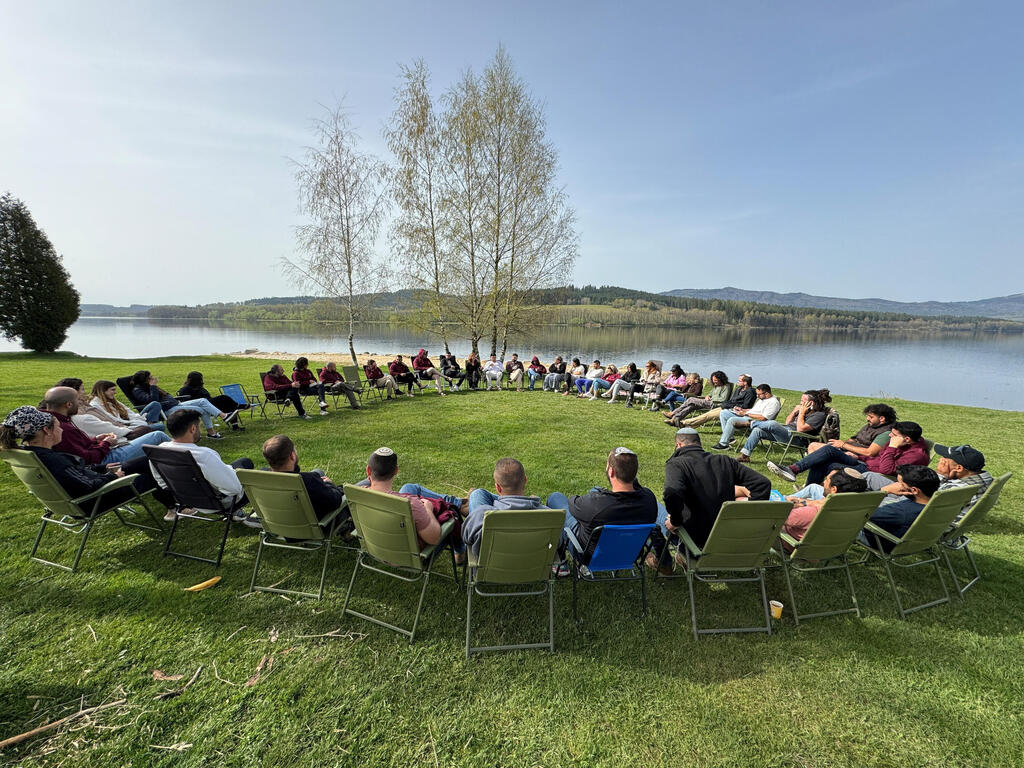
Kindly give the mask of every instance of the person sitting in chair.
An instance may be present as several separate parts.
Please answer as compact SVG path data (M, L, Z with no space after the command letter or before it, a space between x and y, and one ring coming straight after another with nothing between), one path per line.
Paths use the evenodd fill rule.
M434 366L428 355L428 351L421 348L413 360L413 368L421 380L433 380L439 395L444 396L441 381L448 381L449 386L451 382L438 370Z
M305 472L300 470L294 442L286 435L278 434L263 442L262 453L271 471L298 474L301 478L315 515L321 521L340 507L345 500L343 491L331 481L324 471L317 469Z
M296 412L301 419L310 419L304 408L297 386L284 373L283 365L274 364L263 378L263 387L268 399L289 402L295 406ZM326 413L321 410L321 414Z
M894 503L880 505L870 518L870 522L899 538L904 536L931 498L938 490L941 482L937 473L929 467L915 464L898 466L897 473L897 481L906 488L904 498ZM875 547L887 552L892 550L894 544L867 531L861 531L858 538L866 545Z
M158 403L164 414L168 415L184 405L158 386L158 378L145 369L134 373L131 380L132 386L131 398L136 405L143 406L143 411L153 403ZM223 436L214 428L213 419L220 418L224 423L233 424L237 422L239 413L237 403L231 411L224 412L205 398L199 398L188 401L188 407L200 413L202 421L207 431L207 436L211 439L219 439ZM151 422L159 419L151 419L147 416Z
M492 389L492 383L494 389L500 389L502 377L504 373L504 368L501 361L497 359L496 354L491 354L488 361L483 365L483 372L486 385L485 389L488 390Z
M751 453L760 441L765 440L786 443L792 440L794 445L806 446L809 440L799 435L817 435L824 425L827 415L827 403L831 402L831 397L828 389L804 391L799 403L790 413L784 425L773 419L756 422L736 459L745 463L749 462Z
M321 416L327 415L327 404L325 398L323 383L317 381L309 367L309 360L305 357L299 357L295 362L292 374L292 380L300 396L315 396L318 401Z
M448 354L442 354L440 358L441 372L448 379L450 387L454 390L459 390L463 382L466 378L466 374L462 370L454 354L450 353Z
M795 506L789 514L783 527L784 531L795 539L801 540L815 518L827 497L835 493L861 493L868 490L868 486L862 474L851 468L846 468L842 470L833 470L825 479L821 489L820 495L814 494L815 498L807 498L801 499L801 506ZM796 501L796 497L785 497L791 501Z
M754 406L749 409L738 408L730 410L723 410L719 416L722 432L719 442L712 447L717 450L724 450L728 449L735 430L739 427L747 426L756 421L766 421L774 419L778 414L781 408L781 403L772 393L771 387L767 384L762 384L755 387L756 399Z
M53 450L63 439L62 422L52 413L25 404L10 412L0 426L0 449L11 450L22 448L35 454L60 486L74 499L101 489L105 485L125 475L138 474L132 483L135 492L141 495L153 489L156 500L166 507L174 506L173 496L159 489L148 467L145 457L123 463L89 464L81 456ZM131 489L126 488L112 492L103 498L100 509L104 511L118 506L131 500L135 494ZM86 512L91 511L91 506L84 506Z
M393 399L395 393L397 388L397 383L393 376L386 374L381 370L373 359L370 359L364 367L364 373L370 386L379 389L384 388L387 392L387 399ZM411 391L407 394L412 397Z
M319 377L325 391L329 391L333 394L345 394L349 402L352 409L359 409L360 406L356 398L356 394L360 389L345 381L344 377L337 369L336 363L332 362L327 362L321 371Z
M605 472L610 488L594 487L585 495L578 495L567 498L563 493L555 492L549 496L548 507L566 510L565 528L573 533L584 553L592 552L591 540L595 528L606 525L654 524L658 517L658 502L653 492L641 486L637 480L638 458L636 453L624 446L613 450L607 457ZM560 560L564 560L568 537L563 533L559 549Z
M172 440L160 447L169 450L187 451L191 453L203 476L214 490L223 498L226 507L230 504L233 513L237 513L248 503L235 469L254 469L253 460L244 457L236 459L230 464L225 464L216 450L198 445L202 438L199 412L186 408L174 412L168 417L167 426ZM259 527L258 518L237 514L235 518L251 527ZM151 464L153 476L160 488L168 488L166 483L155 466ZM221 510L207 510L214 513Z
M548 369L540 362L539 357L535 355L531 359L530 365L528 367L526 372L530 380L529 389L533 390L538 379L543 382L548 373Z
M510 360L506 363L504 371L509 381L509 386L515 385L517 391L523 391L523 384L524 368L523 364L518 358L517 354L513 353Z
M408 388L407 391L411 397L414 384L421 391L425 388L418 380L416 376L403 361L403 356L399 354L389 365L389 373L398 385L406 384Z
M398 495L404 491L395 492L393 486L394 480L399 470L397 455L393 450L387 447L381 447L372 453L367 462L366 475L357 485L387 494ZM419 498L418 495L409 497L410 507L421 549L439 543L441 536L441 526L430 507Z

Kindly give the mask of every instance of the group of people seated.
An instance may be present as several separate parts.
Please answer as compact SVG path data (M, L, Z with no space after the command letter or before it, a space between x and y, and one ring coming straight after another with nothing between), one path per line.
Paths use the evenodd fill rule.
M378 448L369 458L360 485L409 498L413 520L422 546L439 543L440 521L455 516L460 522L452 545L459 561L478 548L487 510L564 509L565 527L586 551L593 546L593 530L604 524L651 524L651 549L645 565L666 574L672 571L666 545L681 526L698 547L705 544L724 501L768 499L772 491L769 479L749 466L750 451L762 439L781 441L800 434L818 434L829 397L828 390L807 390L783 423L777 420L779 405L768 384L751 387L750 376L741 376L737 387L697 401L692 391L678 404L674 450L666 462L662 500L638 483L639 456L626 446L611 449L603 466L604 484L577 496L551 491L544 500L527 492L527 470L513 457L499 459L493 471L493 488L476 488L463 497L437 492L414 482L395 487L399 471L398 454L389 447ZM145 445L188 452L239 522L259 528L259 518L244 511L246 500L234 470L255 467L253 459L242 457L226 463L216 450L199 445L215 416L234 424L238 412L205 391L201 374L191 372L182 390L194 398L183 403L166 395L149 372L141 371L133 378L133 401L147 401L139 412L118 402L113 382L98 380L87 395L81 379L64 379L47 391L39 407L24 405L9 413L0 426L0 448L32 450L72 498L89 493L126 474L138 475L133 484L139 494L149 492L168 508L167 519L174 519L178 504L142 450ZM935 470L929 468L930 452L917 422L899 420L893 407L877 402L864 408L866 422L852 437L806 443L806 456L788 466L767 462L769 471L793 483L806 471L808 483L787 498L795 504L784 529L799 540L830 494L882 490L887 494L870 521L901 537L936 491L970 484L977 490L966 511L992 483L982 453L968 445L933 447L940 459ZM284 434L271 437L262 445L262 457L270 471L300 473L317 516L324 518L343 502L343 491L322 470L301 471L295 443ZM694 418L713 419L715 410L724 432L711 451L704 451ZM743 419L753 426L738 455L725 454L731 434ZM565 534L554 569L561 575L568 574ZM125 493L112 493L105 503L108 508L124 502ZM723 372L714 372L711 384L721 387L728 383ZM445 374L432 367L420 369L433 381ZM689 415L707 407L702 417Z

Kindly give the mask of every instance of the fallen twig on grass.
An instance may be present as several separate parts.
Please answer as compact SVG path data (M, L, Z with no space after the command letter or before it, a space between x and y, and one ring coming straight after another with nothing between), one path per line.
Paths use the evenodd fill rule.
M181 674L169 675L160 670L152 670L152 676L154 680L163 681L175 681L183 679L184 675Z
M94 643L98 643L97 635L96 634L94 630L91 626L92 625L87 624L87 628L88 628L91 634L94 641Z
M232 686L237 687L239 684L220 677L218 673L216 662L213 662L213 672L216 679L221 681Z
M0 742L0 750L19 743L40 734L57 728L80 717L92 714L102 710L126 704L126 699L120 699L113 702L83 709L65 717L47 724L9 738Z
M264 655L257 667L255 672L243 685L243 687L249 687L253 686L261 680L264 676L269 674L273 666L273 655Z
M277 582L264 589L271 589L279 586L285 582L294 575L294 572L290 572ZM259 592L253 591L242 595L241 600Z
M229 641L236 635L244 629L247 628L247 625L243 625L237 629L233 632L226 638L225 642Z
M164 750L177 751L182 752L187 750L192 747L192 743L180 742L175 744L167 746L152 744L148 745L152 748Z
M365 633L356 632L351 630L344 632L339 628L322 634L296 636L295 639L307 639L330 638L354 640L360 640L367 636Z
M179 688L159 694L154 698L157 700L165 700L176 697L184 693L197 679L204 668L201 664L186 684Z

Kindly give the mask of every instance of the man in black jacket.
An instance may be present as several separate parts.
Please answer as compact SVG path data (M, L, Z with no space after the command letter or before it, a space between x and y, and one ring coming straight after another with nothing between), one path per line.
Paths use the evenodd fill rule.
M271 437L263 444L262 453L272 471L279 472L296 473L300 475L318 520L322 520L341 505L345 499L342 489L336 486L322 470L315 470L308 472L300 471L294 443L288 436L282 434Z
M560 493L550 494L548 501L549 506L566 509L566 529L571 530L582 548L587 563L596 545L593 536L594 528L605 525L654 524L658 516L658 504L654 493L637 483L638 459L636 453L626 447L618 447L609 454L605 469L605 475L609 482L610 489L595 487L588 494L566 497ZM564 558L567 536L563 534L559 554Z
M756 392L752 384L752 377L746 374L741 374L738 378L736 386L731 397L723 403L721 407L712 409L692 417L678 422L680 427L698 427L706 423L718 420L722 410L739 408L748 409L752 407L756 399Z
M667 513L666 529L672 531L681 526L698 547L704 547L723 503L746 498L753 500L768 500L772 485L766 477L726 455L706 453L701 447L699 434L693 428L681 428L675 435L676 450L666 463L665 474L664 502Z

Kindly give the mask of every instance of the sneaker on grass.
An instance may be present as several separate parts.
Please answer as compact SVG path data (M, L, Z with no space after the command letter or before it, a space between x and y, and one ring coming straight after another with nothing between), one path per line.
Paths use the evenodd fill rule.
M767 469L774 474L783 478L790 482L796 482L796 476L789 467L783 467L770 460L766 462Z

